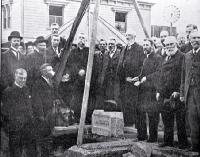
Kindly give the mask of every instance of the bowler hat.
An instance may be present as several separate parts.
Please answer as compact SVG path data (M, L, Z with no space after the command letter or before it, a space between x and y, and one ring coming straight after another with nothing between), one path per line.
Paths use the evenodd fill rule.
M27 48L29 46L34 46L33 42L31 41L30 41L25 44Z
M36 44L45 42L47 45L48 41L42 36L38 36L40 37L37 37L34 43L36 46Z
M21 41L23 38L24 37L21 37L19 32L17 31L12 31L10 35L9 37L8 35L8 40L9 42L12 38L16 37L14 38L20 38Z

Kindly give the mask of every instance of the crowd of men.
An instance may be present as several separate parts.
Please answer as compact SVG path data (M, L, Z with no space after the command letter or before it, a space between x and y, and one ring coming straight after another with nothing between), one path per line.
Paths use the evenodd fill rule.
M180 34L177 37L169 35L167 31L161 31L160 38L144 39L142 46L135 41L136 36L135 32L127 32L126 37L127 41L127 45L116 43L116 39L112 38L108 40L101 39L96 46L94 57L86 123L91 123L91 116L94 109L102 109L106 111L123 111L125 126L131 126L135 125L137 129L137 137L139 141L158 142L158 132L159 116L161 112L164 128L164 141L158 146L162 147L169 146L174 147L174 125L176 120L178 140L178 147L181 149L188 149L197 152L200 150L200 75L200 33L195 25L190 24L186 28L186 37ZM26 52L20 45L23 38L18 31L13 31L8 38L10 42L10 49L2 53L1 78L0 82L1 88L1 115L2 128L9 139L9 149L11 157L18 157L24 155L36 157L38 153L42 156L47 157L50 153L48 147L47 140L50 136L53 140L53 146L60 142L57 138L52 137L52 131L55 126L66 126L79 122L81 111L81 106L84 89L89 50L86 46L86 37L82 32L78 36L78 43L72 45L66 65L59 85L55 83L54 77L60 66L65 49L66 40L58 35L58 24L54 23L51 27L52 33L47 40L42 36L37 37L34 43L27 42ZM190 129L191 145L191 149L186 130ZM147 124L146 115L148 116L149 122L149 137L147 133Z

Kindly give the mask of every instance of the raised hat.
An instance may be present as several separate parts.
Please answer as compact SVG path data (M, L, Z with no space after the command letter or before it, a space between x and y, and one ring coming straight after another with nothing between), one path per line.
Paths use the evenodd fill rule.
M167 36L165 39L164 43L165 45L171 43L177 43L177 41L175 37L173 36Z
M136 36L136 31L132 30L127 30L126 35L129 34L135 36Z
M36 44L45 42L47 45L48 41L42 36L38 36L40 37L37 37L34 43L36 46Z
M21 41L23 38L24 37L21 37L19 32L17 31L12 31L10 35L8 36L8 40L9 42L12 38L16 37L14 38L20 38Z

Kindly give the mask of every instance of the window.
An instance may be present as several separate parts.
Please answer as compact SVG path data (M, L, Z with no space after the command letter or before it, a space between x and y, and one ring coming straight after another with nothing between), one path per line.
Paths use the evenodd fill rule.
M4 6L2 7L3 19L3 28L6 29L7 18L6 17L6 10Z
M57 6L49 6L49 25L50 27L52 23L58 23L59 26L62 26L63 22L63 7Z
M2 6L3 21L3 28L6 29L11 27L11 19L10 6L7 4Z
M116 29L117 29L121 32L125 33L126 31L126 19L127 13L121 12L115 12L115 25Z
M10 28L11 17L10 14L10 9L9 5L6 5L7 13L7 27Z

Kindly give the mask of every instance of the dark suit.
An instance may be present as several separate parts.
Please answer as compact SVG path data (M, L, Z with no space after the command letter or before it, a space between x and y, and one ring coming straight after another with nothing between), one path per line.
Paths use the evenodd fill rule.
M73 49L68 59L64 73L64 74L68 73L70 75L70 79L69 82L67 82L68 85L71 84L72 94L72 99L70 102L71 109L75 111L74 112L76 122L79 122L81 111L83 95L85 84L85 79L87 67L88 57L89 52L89 48L87 47L85 47L82 49L78 48ZM94 107L95 100L95 95L96 85L95 87L96 82L97 78L96 80L98 70L94 67L97 67L98 54L97 56L95 53L94 57L92 73L90 85L89 99L88 102L88 109L86 118L86 122L91 122L91 117ZM85 75L83 76L81 76L78 74L81 69L85 70Z
M161 61L162 61L161 57L153 52L144 60L144 61L141 73L139 77L140 79L145 76L147 79L139 88L139 93L138 106L139 110L138 115L138 122L137 126L138 132L138 139L145 139L145 137L147 137L146 115L146 113L148 113L149 123L149 135L150 133L149 140L153 142L157 141L157 133L159 118L159 108L158 104L156 100L156 90L158 78L158 72L161 65Z
M6 120L3 126L4 126L9 136L9 142L10 156L13 157L18 157L22 155L22 149L23 151L24 149L28 156L32 156L35 157L35 153L34 136L33 117L33 113L31 103L31 96L27 87L20 88L14 84L12 86L7 88L3 93L2 102L3 104L1 109L2 111L2 115L4 115Z
M181 96L185 98L186 105L188 110L188 116L191 132L192 146L195 151L199 151L200 149L200 143L199 139L200 135L200 120L199 122L200 117L199 112L200 114L200 51L195 55L194 53L193 55L193 50L190 50L185 56L185 58L183 64L182 71L181 90Z
M61 81L58 88L59 93L62 98L68 106L69 108L70 106L70 105L72 98L73 82L73 80L72 79L68 80L70 81L64 82ZM52 47L53 46L49 46L47 49L47 62L50 63L53 68L54 71L56 72L58 69L61 62L61 57L63 52L61 51L59 47L58 48L58 52L56 52L55 51ZM67 68L65 70L63 75L64 75L70 71L71 70L67 69L69 64L67 62ZM71 55L69 60L68 58L68 61L71 62ZM58 53L60 54L58 55L57 53Z
M54 91L53 84L48 84L46 80L40 76L35 82L33 86L32 95L33 100L33 104L34 112L35 116L40 118L45 119L46 116L48 112L52 109L54 100L57 98L56 91ZM52 83L51 81L50 83Z
M59 46L58 46L60 50L63 49L66 43L66 39L62 37L60 37L60 41ZM48 42L47 47L50 47L51 45L51 37L50 35L47 39Z
M108 51L106 51L103 55L101 69L98 78L98 88L99 86L98 99L96 105L97 108L100 108L106 110L112 111L121 110L120 90L120 83L119 76L117 73L117 69L120 56L120 52L115 51L111 59L110 52ZM109 106L105 105L105 100L114 100L116 103L116 105L108 107Z
M55 51L52 46L49 46L47 49L47 62L52 64L53 61L55 65L54 66L56 65L55 57L56 59L59 58L60 58L60 56L59 57L57 53L59 53L60 54L61 52L59 48L58 47L58 52Z
M7 87L12 85L14 81L14 74L16 69L19 68L24 68L24 59L23 55L21 55L18 51L19 59L16 57L12 51L11 47L10 49L3 53L2 55L1 72L1 76L0 83L3 89L5 89Z
M42 64L47 63L47 54L41 54L35 50L34 53L27 55L26 60L26 69L28 73L27 84L29 87L32 92L32 86L37 78L40 76L40 72L39 69Z
M184 54L182 53L178 50L177 53L168 60L163 62L161 70L160 79L159 84L158 91L161 95L161 97L164 101L164 103L161 109L162 116L164 125L164 141L166 144L173 145L174 120L174 116L176 116L176 118L178 134L179 145L187 145L187 139L185 125L185 109L184 104L180 102L179 97L179 96L176 98L172 98L171 96L173 92L180 92L181 78L181 70L182 62L184 58Z
M85 80L85 75L83 76L81 76L78 74L81 69L84 69L86 74L88 56L89 52L89 48L87 47L82 48L84 49L77 48L73 49L70 55L65 69L64 74L68 73L70 76L70 82L73 86L72 89L73 97L72 95L71 106L72 110L74 110L75 117L77 122L79 121L81 110L82 99L84 90Z
M46 122L48 118L47 118L50 113L51 113L53 109L55 104L55 100L61 98L57 95L57 91L53 88L53 84L48 84L46 80L40 76L35 82L32 88L32 100L34 115L37 121L36 125L37 131L37 141L40 147L41 147L41 151L42 155L47 156L49 155L49 148L47 147L50 143L51 142L46 139L48 139L51 132L49 129L49 126L47 122ZM54 121L51 122L54 123Z
M137 118L135 117L136 115L136 107L138 96L138 88L133 85L133 83L130 83L125 80L127 76L128 77L135 77L139 75L141 71L141 69L145 55L144 55L142 46L141 46L136 43L132 44L129 50L128 47L125 51L124 56L122 72L121 85L121 96L122 100L124 117L125 125L133 125L135 122Z
M186 45L185 43L184 45L180 47L180 51L184 53L186 53L193 49L191 43L189 41Z

